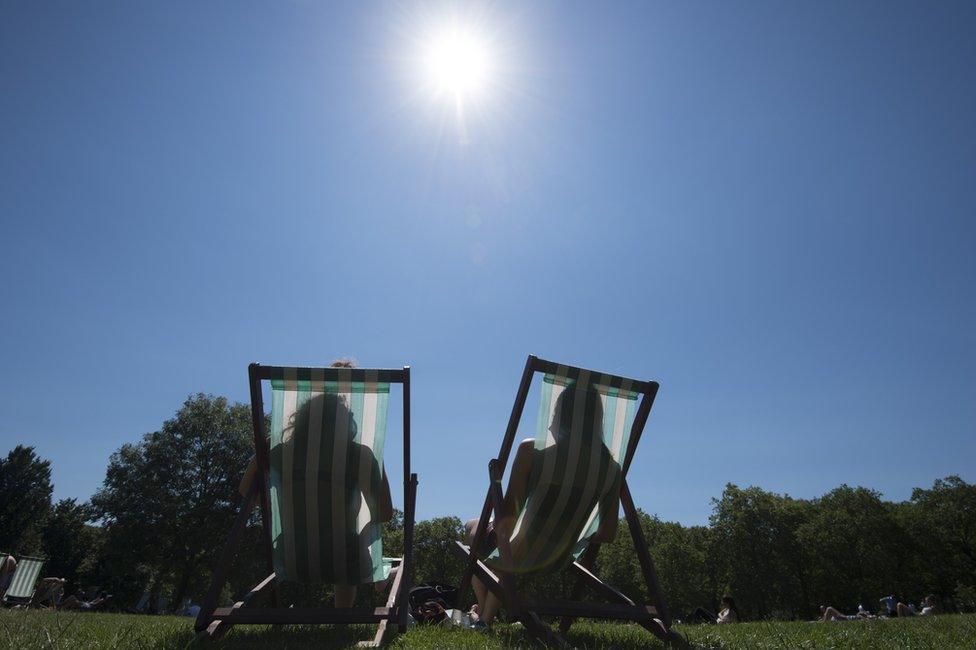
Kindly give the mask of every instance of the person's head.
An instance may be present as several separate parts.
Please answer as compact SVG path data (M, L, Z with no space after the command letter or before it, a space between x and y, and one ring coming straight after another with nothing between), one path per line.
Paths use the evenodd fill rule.
M929 594L924 598L923 603L925 606L932 607L938 607L937 597L933 594Z
M599 394L593 390L578 390L575 384L570 384L557 397L550 429L557 442L567 438L573 430L573 425L577 410L582 408L581 421L584 435L591 434L602 436L603 422L603 409Z
M358 432L358 427L353 414L346 402L339 395L329 392L315 394L301 407L292 415L292 425L303 431L308 426L309 418L313 412L321 415L321 431L329 436L339 430L344 430L349 441L354 440ZM354 359L346 357L333 360L330 364L329 368L350 369L357 367Z
M738 609L732 596L726 593L721 599L722 608L731 610L735 616L735 620L741 620L741 615Z
M327 439L331 440L331 436L344 433L348 441L353 441L358 433L358 426L352 412L344 399L340 396L333 393L316 393L295 413L294 418L295 425L298 430L305 430L309 425L309 418L314 414L318 414L320 418L320 430Z

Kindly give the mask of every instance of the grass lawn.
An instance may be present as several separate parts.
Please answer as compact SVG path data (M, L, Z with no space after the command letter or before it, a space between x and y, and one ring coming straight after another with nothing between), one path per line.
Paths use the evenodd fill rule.
M277 630L266 627L237 627L220 643L196 643L190 618L112 614L57 613L41 611L8 610L0 612L0 647L31 649L50 648L284 648L339 648L353 646L357 640L371 637L370 627L365 626L308 628L294 627ZM709 626L679 626L678 630L698 647L712 649L790 648L911 649L976 648L976 615L947 615L931 619L913 619L819 623L747 623L725 627ZM416 627L394 639L392 648L526 648L538 646L524 636L519 626L499 626L490 634L433 627ZM635 626L606 623L577 623L570 632L569 641L578 648L662 648L650 634Z

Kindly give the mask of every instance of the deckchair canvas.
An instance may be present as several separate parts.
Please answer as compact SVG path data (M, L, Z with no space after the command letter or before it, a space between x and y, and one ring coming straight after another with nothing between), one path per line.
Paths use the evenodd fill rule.
M22 557L18 563L9 585L3 597L3 603L8 605L29 603L33 597L36 584L44 564L45 560L38 558Z
M197 629L215 635L238 623L380 623L376 641L381 641L389 620L405 624L416 479L409 466L409 368L393 370L264 367L253 363L250 369L257 470L252 481L246 481L245 502L196 623ZM404 527L406 552L403 560L383 557L379 512L390 383L402 383L404 399ZM257 500L261 503L263 530L271 548L267 561L272 572L233 608L215 609L216 601L248 513ZM278 608L276 584L284 582L359 585L383 581L397 561L401 565L385 608ZM261 380L271 380L270 432L265 437ZM249 601L263 590L271 591L272 609L245 608Z
M585 371L569 376L569 367L560 367L555 374L543 374L541 399L534 446L542 463L534 463L526 505L519 514L510 543L519 565L511 570L526 573L562 563L570 556L577 560L583 554L600 524L598 503L601 498L620 489L621 471L640 394L630 389L631 382ZM500 551L496 549L486 559L489 565L500 565ZM553 432L553 422L561 416L566 421L560 432ZM556 435L564 435L568 442L557 450ZM558 404L570 404L564 413L556 414Z
M501 600L510 617L521 621L530 632L548 641L561 642L561 638L538 618L543 615L564 616L562 630L568 629L574 616L633 620L668 641L681 640L670 629L669 615L626 482L626 473L658 388L656 382L642 382L554 363L529 356L499 456L489 463L490 485L473 546L480 549L492 509L498 518L502 504L501 480L534 374L542 373L541 398L534 443L534 455L525 503L507 540L499 534L497 548L481 559L460 542L456 548L466 563L458 597L464 599L474 574ZM592 539L599 527L599 503L615 503L619 495L652 600L646 605L639 605L599 579L590 569L600 545ZM570 600L529 603L518 598L515 575L548 572L567 568L579 578ZM577 602L585 585L612 602L606 604Z

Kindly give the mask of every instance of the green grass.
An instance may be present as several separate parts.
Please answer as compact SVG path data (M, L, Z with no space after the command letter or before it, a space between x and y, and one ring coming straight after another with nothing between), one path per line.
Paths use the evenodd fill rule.
M354 646L357 640L372 637L369 626L330 627L293 627L277 630L264 626L236 628L220 643L196 643L191 619L175 617L9 610L0 612L0 647L31 649L120 648L168 649L173 648L340 648ZM878 649L909 648L913 650L964 648L976 648L976 615L947 615L929 619L909 619L820 623L747 623L730 626L678 626L678 631L699 648L727 650L833 648L842 649ZM499 625L489 634L436 627L415 627L394 639L392 648L459 648L466 649L539 647L516 626ZM661 644L648 633L634 625L589 622L575 624L567 639L577 648L662 648Z

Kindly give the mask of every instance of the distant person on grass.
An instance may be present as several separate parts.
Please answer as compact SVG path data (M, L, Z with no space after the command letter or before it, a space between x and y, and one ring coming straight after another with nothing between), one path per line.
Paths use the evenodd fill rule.
M924 616L936 615L942 613L935 595L930 594L923 599L922 603L923 607L918 614ZM916 613L914 606L910 604L909 605L899 602L896 607L898 617L905 617L914 616Z
M859 605L857 614L848 615L844 614L837 609L831 606L821 606L821 621L825 622L830 621L861 620L865 619L878 618L869 612L863 605Z
M36 607L46 607L52 609L59 609L66 582L65 578L47 577L41 580L40 586L36 589L35 594L32 599L30 605Z
M720 624L729 624L739 622L743 619L731 595L724 595L721 600L722 607L717 615L700 607L695 610L689 618L689 622L699 622Z
M0 596L2 596L6 591L11 581L17 565L16 559L11 555L7 555L0 563Z
M69 596L62 601L59 608L63 610L84 611L96 611L104 607L112 598L112 596L103 591L94 599L90 601L84 600L85 596L84 592L78 591L76 594Z
M599 436L602 443L603 417L602 403L597 391L577 389L572 383L558 395L549 429L555 442L543 449L535 449L535 439L522 440L517 449L503 503L503 515L500 520L489 522L482 548L476 552L487 557L497 546L497 535L501 534L511 541L515 524L527 504L530 495L549 486L541 485L541 470L548 462L555 464L556 459L568 453L572 433L576 398L585 400L583 407L590 418L579 433L583 438L580 449L591 449L592 436ZM594 504L599 507L599 528L591 539L596 542L608 542L614 539L617 529L621 470L606 445L600 444L595 453L600 455L594 464L606 468L610 475L603 485L608 487L604 492L594 495ZM478 627L490 625L500 604L498 600L478 578L474 576L472 583L478 602L470 612ZM512 541L513 561L517 566L526 553L525 543L531 540L533 527L542 524L544 512L528 513L520 527L530 532ZM465 525L468 543L473 545L479 519L471 519ZM570 476L554 476L549 481L554 484L574 478ZM518 567L522 570L539 569L544 567ZM569 543L577 542L575 536Z

